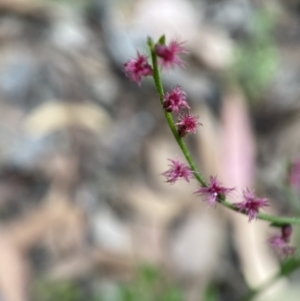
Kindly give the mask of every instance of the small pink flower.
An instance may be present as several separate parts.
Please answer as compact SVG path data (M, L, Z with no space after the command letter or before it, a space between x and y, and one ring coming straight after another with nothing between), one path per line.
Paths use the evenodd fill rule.
M269 239L268 242L271 246L280 256L285 257L290 256L294 254L296 249L295 247L291 246L286 242L284 240L280 235L275 235Z
M255 197L252 191L251 191L247 188L243 193L244 201L237 203L234 204L239 210L247 214L249 218L249 222L256 218L260 208L262 208L268 206L269 204L268 200L265 198L259 198Z
M178 159L173 160L171 159L167 159L172 163L170 164L169 165L170 169L163 173L161 174L165 176L168 183L174 184L177 180L182 179L186 180L188 183L192 177L193 179L193 173L194 173L190 168L190 167L178 161Z
M149 63L148 64L147 58L145 55L141 55L138 51L137 53L137 58L133 58L124 64L124 70L125 74L131 81L135 81L136 82L140 85L142 77L151 76L152 74L152 68Z
M168 69L172 68L176 66L182 66L184 65L182 59L181 61L180 55L183 54L187 53L187 51L182 42L179 42L175 40L172 40L168 46L163 44L156 44L155 49L156 53L159 58L159 62L163 68Z
M171 90L167 93L166 93L163 104L164 109L168 112L173 112L178 113L180 109L186 107L184 108L190 109L190 108L187 102L187 98L186 94L182 89L181 87L177 85L176 87Z
M270 238L269 238L268 242L275 250L279 255L284 257L293 255L296 249L295 247L289 245L290 239L292 233L292 229L291 225L286 225L281 228L281 235L275 235Z
M217 198L221 195L225 195L229 193L235 189L236 188L226 188L220 185L219 180L218 182L217 177L210 177L210 182L208 186L207 187L203 187L194 192L195 193L206 196L205 202L206 200L209 204L211 206L217 203Z
M196 133L197 127L201 125L203 125L202 124L198 122L199 116L195 116L189 113L184 114L179 117L179 122L175 123L178 127L178 132L179 136L183 137L188 133Z

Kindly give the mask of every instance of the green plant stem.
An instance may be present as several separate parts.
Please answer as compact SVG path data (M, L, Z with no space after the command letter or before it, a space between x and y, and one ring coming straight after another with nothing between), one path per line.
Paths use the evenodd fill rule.
M196 165L191 156L188 150L186 145L182 139L179 135L177 130L171 113L167 112L164 110L165 117L176 141L183 153L192 170L194 171L194 175L195 177L200 183L203 187L206 187L207 185L204 179L198 170ZM153 65L153 77L155 84L156 88L158 92L161 104L162 106L164 99L164 92L161 80L157 62L157 56L155 52L154 45L154 44L151 38L148 38L148 44L150 48L151 52L151 56Z
M168 124L172 132L175 139L187 161L191 169L194 173L195 177L203 188L208 186L202 175L199 171L186 145L183 140L179 135L172 117L172 114L163 110ZM151 53L152 64L153 70L153 77L154 81L159 97L162 106L164 99L164 92L160 76L157 60L157 56L155 50L155 46L153 40L150 38L148 38L148 45L150 49ZM273 223L279 226L289 224L300 224L300 218L294 217L279 217L266 214L262 213L258 213L257 219ZM235 205L227 201L224 196L220 196L218 201L225 207L229 209L246 215L246 212L238 210Z
M257 218L257 219L273 223L279 226L281 225L292 224L296 224L300 225L300 218L298 217L284 217L274 216L263 213L258 213ZM245 212L241 211L240 211L231 203L224 199L225 200L220 200L220 203L227 208L234 211L239 212L243 214L247 214Z

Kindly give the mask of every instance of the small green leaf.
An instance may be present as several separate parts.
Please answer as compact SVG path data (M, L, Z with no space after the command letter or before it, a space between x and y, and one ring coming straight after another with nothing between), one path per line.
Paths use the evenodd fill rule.
M165 45L165 35L163 35L159 38L158 43L158 44Z
M282 276L286 276L290 274L298 268L300 267L300 259L299 259L292 257L288 259L287 259L281 263L281 274Z

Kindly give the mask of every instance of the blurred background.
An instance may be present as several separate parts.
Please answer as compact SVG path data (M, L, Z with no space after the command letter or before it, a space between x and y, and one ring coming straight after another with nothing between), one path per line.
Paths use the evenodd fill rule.
M0 0L0 301L234 301L271 277L279 268L280 259L266 243L268 237L279 231L260 221L249 223L247 218L223 208L212 208L192 193L198 188L196 183L179 183L169 186L161 175L168 167L167 158L182 157L165 122L154 86L150 79L144 80L141 87L128 81L122 72L123 64L139 50L147 54L146 39L149 35L156 39L165 33L168 42L174 38L184 41L189 51L185 68L163 72L163 82L166 90L179 83L187 93L194 114L198 114L203 125L195 135L185 138L204 176L216 175L226 187L238 187L230 200L240 200L241 191L247 187L255 189L257 195L268 197L271 203L267 213L291 216L300 215L300 1L296 0ZM256 300L300 300L299 271L288 278L284 278ZM300 246L300 230L295 228L292 243Z

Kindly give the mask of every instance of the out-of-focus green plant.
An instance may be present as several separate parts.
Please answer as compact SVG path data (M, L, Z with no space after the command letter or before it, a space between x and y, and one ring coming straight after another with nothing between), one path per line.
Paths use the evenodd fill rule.
M63 282L59 283L55 282L40 281L35 284L33 288L33 296L34 300L43 301L77 301L81 300L82 294L79 287L74 284L76 283L67 282Z
M147 265L146 265L139 268L133 281L124 284L120 284L117 294L114 297L113 301L183 301L183 295L181 290L173 284L169 278L165 276L161 269ZM81 287L74 283L66 282L59 283L55 282L39 281L33 286L33 299L39 301L108 301L112 300L111 296L108 296L104 293L93 298L86 296Z
M278 59L277 50L273 36L273 31L275 24L275 16L269 12L264 10L257 13L253 20L251 28L251 37L246 41L236 48L235 59L233 66L233 72L239 83L244 90L248 99L253 102L258 101L267 85L269 84L273 77L278 65Z
M138 272L133 282L121 286L120 293L120 301L179 301L183 301L183 298L181 290L173 284L163 274L161 270L151 266L142 266ZM104 298L103 301L107 301Z
M213 285L212 285L208 287L204 293L203 298L200 300L207 301L218 301L220 300L219 295L219 293L217 287Z

